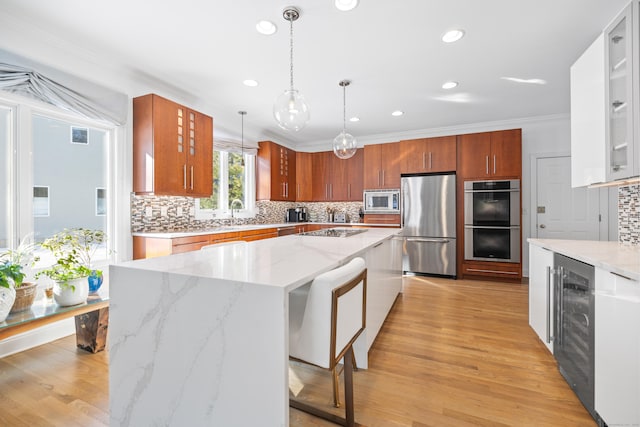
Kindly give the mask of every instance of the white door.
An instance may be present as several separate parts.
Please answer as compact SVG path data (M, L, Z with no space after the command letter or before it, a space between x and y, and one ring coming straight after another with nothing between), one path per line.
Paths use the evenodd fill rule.
M600 240L600 193L598 189L576 188L571 188L571 164L569 155L559 157L542 157L537 159L536 206L532 207L536 214L537 238L587 240ZM607 235L601 237L606 240Z

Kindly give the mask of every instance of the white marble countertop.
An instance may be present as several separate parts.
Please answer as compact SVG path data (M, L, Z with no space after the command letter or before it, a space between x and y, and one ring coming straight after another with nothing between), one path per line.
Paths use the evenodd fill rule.
M295 223L290 223L257 224L243 225L226 225L203 230L185 231L149 232L133 232L132 236L152 238L166 238L168 239L186 237L241 231L261 229L293 227L299 225L330 225L336 227L362 226L369 227L385 227L394 226L393 224L370 224L352 222L348 223L312 222L299 222ZM399 228L400 224L395 225Z
M567 256L578 260L630 278L640 282L640 246L624 244L618 242L600 241L569 240L549 239L535 239L531 238L527 241L532 244Z
M168 272L206 278L218 279L222 281L272 286L284 288L288 291L308 282L321 273L340 266L349 259L362 253L380 242L397 234L400 229L382 228L367 228L364 232L348 237L335 237L292 235L249 242L240 242L230 245L223 245L213 248L168 256L124 262L116 265L157 272Z

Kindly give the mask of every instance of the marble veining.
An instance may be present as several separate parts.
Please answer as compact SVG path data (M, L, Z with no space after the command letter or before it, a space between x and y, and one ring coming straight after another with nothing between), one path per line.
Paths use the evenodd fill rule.
M290 236L217 247L212 249L143 260L130 261L110 266L110 423L119 426L167 425L176 426L251 425L288 426L288 292L311 281L316 275L341 265L353 257L371 251L399 231L391 229L369 229L363 233L347 238ZM376 266L372 265L372 289L379 283L379 292L388 292L390 273L375 279ZM371 325L381 324L398 291L384 297L385 309ZM362 345L362 360L366 360L367 345ZM372 308L380 305L372 293Z

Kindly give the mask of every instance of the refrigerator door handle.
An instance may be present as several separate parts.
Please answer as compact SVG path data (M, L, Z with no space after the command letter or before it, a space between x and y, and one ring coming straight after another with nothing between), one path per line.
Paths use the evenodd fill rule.
M428 238L412 237L408 237L405 239L409 242L415 242L436 243L449 243L451 239L441 238Z

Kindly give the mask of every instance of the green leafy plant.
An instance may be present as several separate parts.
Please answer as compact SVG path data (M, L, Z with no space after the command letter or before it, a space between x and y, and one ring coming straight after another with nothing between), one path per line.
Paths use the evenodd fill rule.
M106 234L101 230L94 230L82 228L75 228L71 229L66 229L52 236L41 243L41 247L50 251L56 257L56 263L50 267L37 273L36 277L45 275L57 282L62 286L70 286L74 288L69 282L74 279L88 276L92 274L91 263L92 258L99 246L107 241ZM101 270L95 270L97 275L102 275Z
M14 287L19 287L22 283L24 279L25 275L22 271L22 266L18 264L15 264L9 261L6 261L0 264L0 286L7 288Z
M16 249L8 249L0 255L0 286L8 287L9 280L10 278L15 288L19 288L24 282L26 275L23 270L33 266L39 259L34 253L37 246L32 240L32 235L27 235L22 240Z

